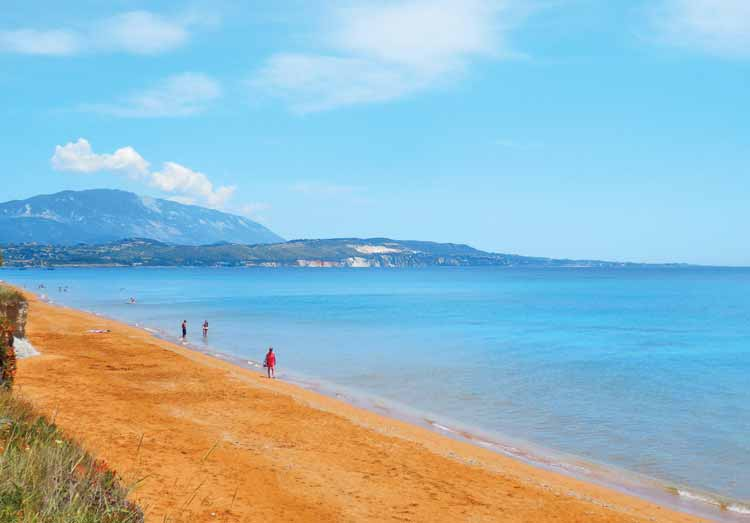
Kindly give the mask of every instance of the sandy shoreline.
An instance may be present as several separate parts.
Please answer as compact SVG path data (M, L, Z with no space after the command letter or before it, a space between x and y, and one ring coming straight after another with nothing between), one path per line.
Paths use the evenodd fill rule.
M143 330L79 311L53 306L31 297L28 336L43 355L19 362L18 389L40 409L129 480L141 480L133 497L147 509L148 521L379 521L637 522L641 521L688 522L700 520L615 491L538 468L420 427L376 414L281 381L269 381L254 372L156 338ZM108 334L87 333L91 329L110 329Z

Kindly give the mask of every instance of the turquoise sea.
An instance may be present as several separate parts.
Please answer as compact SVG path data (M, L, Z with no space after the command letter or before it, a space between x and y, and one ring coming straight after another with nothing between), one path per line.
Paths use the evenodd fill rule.
M148 328L165 337L177 339L181 320L189 321L189 342L194 348L228 356L252 367L272 344L278 353L279 376L373 408L421 422L457 438L461 432L477 443L576 475L616 484L633 492L662 492L678 506L705 508L723 503L725 509L712 514L716 519L750 521L750 269L712 268L543 269L459 268L387 270L367 269L101 269L1 270L0 278L47 295L54 302L88 310ZM208 339L202 339L199 328L205 319L211 324Z

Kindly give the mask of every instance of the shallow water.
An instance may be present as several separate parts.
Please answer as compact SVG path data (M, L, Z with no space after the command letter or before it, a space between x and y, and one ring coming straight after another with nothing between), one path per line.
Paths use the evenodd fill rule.
M655 478L688 491L715 493L744 503L750 500L750 269L677 268L671 269L426 269L422 270L314 269L115 269L1 270L0 278L35 290L43 282L51 300L134 323L177 337L182 318L189 321L189 340L245 359L260 360L267 345L276 347L281 375L319 379L393 405L403 405L450 428L451 423L509 437ZM199 329L204 319L210 322L209 338L203 341ZM126 304L131 295L138 299L135 305Z

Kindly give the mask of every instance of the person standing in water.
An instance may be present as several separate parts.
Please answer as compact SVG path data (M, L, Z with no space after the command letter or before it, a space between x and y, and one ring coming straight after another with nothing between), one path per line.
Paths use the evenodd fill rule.
M267 369L268 378L275 378L275 372L276 358L274 352L274 348L270 347L265 357L264 365Z
M208 334L209 324L207 320L205 320L203 324L203 337L207 337Z
M187 323L184 319L181 325L182 335L182 339L185 339L187 335Z

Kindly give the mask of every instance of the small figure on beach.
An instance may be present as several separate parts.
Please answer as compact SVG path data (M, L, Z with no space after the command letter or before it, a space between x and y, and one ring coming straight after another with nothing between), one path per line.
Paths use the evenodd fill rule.
M202 327L203 331L203 337L207 337L209 328L209 324L207 320L205 320Z
M264 363L264 367L267 367L267 372L268 378L275 378L275 373L276 357L274 353L274 348L270 347L265 357Z
M182 338L183 340L186 338L187 334L187 321L185 320L184 319L181 325L182 334Z

